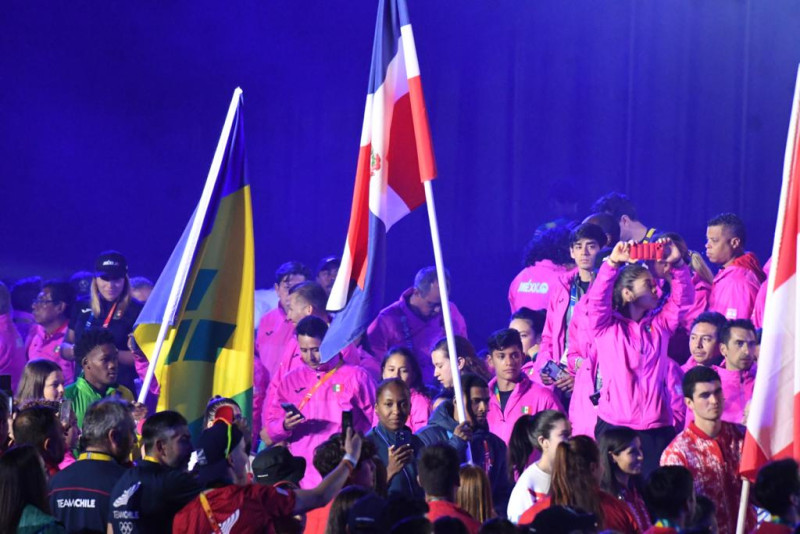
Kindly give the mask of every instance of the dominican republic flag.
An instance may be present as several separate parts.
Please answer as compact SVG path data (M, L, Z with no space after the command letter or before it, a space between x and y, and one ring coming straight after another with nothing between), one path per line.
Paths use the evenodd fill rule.
M321 359L327 361L360 336L380 310L384 294L386 234L393 225L425 201L423 182L434 179L436 171L414 40L405 0L380 0L378 9L367 98L366 102L349 227L341 264L327 306L330 311L340 311L336 316L321 346Z
M798 242L800 236L800 68L792 105L792 112L786 149L781 194L768 287L758 371L747 421L747 427L739 473L752 480L764 463L774 459L791 458L800 459L800 310L798 268L800 261Z

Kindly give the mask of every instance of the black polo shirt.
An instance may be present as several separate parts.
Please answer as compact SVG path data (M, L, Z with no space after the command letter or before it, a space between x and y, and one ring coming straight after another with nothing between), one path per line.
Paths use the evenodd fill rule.
M109 497L114 486L126 470L108 455L97 453L88 453L88 459L80 459L55 475L50 482L49 502L53 516L65 525L67 532L96 533L105 533L109 508Z
M155 462L142 460L129 470L119 479L111 492L111 504L108 520L116 534L157 533L171 533L173 519L177 512L198 495L202 488L192 476L185 472L167 467Z

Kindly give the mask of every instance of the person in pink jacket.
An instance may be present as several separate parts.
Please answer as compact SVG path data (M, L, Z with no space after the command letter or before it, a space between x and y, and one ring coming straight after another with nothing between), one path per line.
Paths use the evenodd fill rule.
M441 299L435 267L425 267L416 274L413 287L406 290L396 302L383 309L367 329L366 349L378 359L382 358L392 346L403 345L411 349L416 358L422 372L422 377L425 384L435 384L433 367L430 358L430 354L436 342L445 335L442 313ZM454 334L467 337L467 329L465 321L455 304L451 300L450 309ZM449 275L447 276L449 290Z
M757 368L755 364L756 333L752 322L747 319L739 319L730 322L723 328L720 334L720 350L724 358L723 364L714 368L720 376L725 402L722 420L739 425L744 425L747 407L752 397L755 378Z
M524 306L532 310L546 309L550 298L550 291L572 263L568 253L569 243L569 229L563 226L557 226L534 237L526 247L524 268L511 282L508 293L508 298L512 314Z
M599 272L587 296L589 331L595 342L603 383L598 405L597 437L609 426L626 426L639 431L645 453L644 473L648 473L658 466L658 458L675 434L667 380L669 371L667 349L669 337L679 325L681 314L693 300L693 290L688 269L683 263L679 250L665 239L658 241L667 247L666 261L671 264L671 291L669 299L660 307L654 280L648 269L640 264L623 265L631 261L630 252L632 242L618 242Z
M274 287L279 299L279 303L277 307L264 315L258 324L255 342L253 404L253 435L258 436L262 425L262 411L271 377L275 376L282 359L284 348L295 339L294 331L295 325L287 318L286 309L288 305L289 290L294 286L310 278L310 271L305 265L296 261L291 261L283 264L276 270Z
M371 377L362 369L349 365L340 357L321 364L319 348L328 327L322 319L310 315L297 324L297 337L304 365L289 372L281 381L274 403L267 406L267 431L273 443L284 443L293 455L305 458L307 467L301 486L305 488L314 488L321 480L321 475L312 467L314 449L333 434L341 431L342 411L352 411L353 430L364 433L370 429L373 418L375 399L375 385ZM299 413L281 407L292 404Z
M567 357L569 350L569 338L568 334L576 305L584 296L595 276L594 268L597 255L605 243L606 235L599 226L590 223L586 223L578 226L570 233L569 254L578 266L574 269L569 271L560 277L556 286L552 289L539 352L533 367L538 370L538 376L533 379L547 386L554 385L560 394L567 398L571 395L574 384L574 372L566 372L559 381L555 382L541 370L549 360L563 366L567 366Z
M23 341L13 321L11 308L10 295L6 286L0 281L0 375L11 375L11 389L15 391L22 374L23 369L26 363L25 348Z
M689 339L689 345L690 357L681 368L684 373L698 365L710 366L718 364L721 357L719 346L719 334L728 322L721 313L707 311L696 317L691 327Z
M61 344L64 340L68 329L69 318L74 301L74 291L68 282L48 281L43 286L41 291L33 303L33 315L36 323L30 330L25 344L26 348L26 356L28 360L45 359L58 364L62 371L64 384L68 385L75 381L75 367L74 362L64 359L61 355Z
M497 376L488 383L491 395L487 417L490 431L499 437L507 444L516 421L523 415L534 415L542 410L551 409L563 412L564 410L560 402L550 390L533 382L522 372L523 352L519 333L512 329L502 329L493 333L488 340L489 361Z
M597 355L593 337L589 331L588 308L585 297L575 307L569 331L568 369L575 375L574 386L568 410L569 420L576 435L594 435L597 419L597 405L602 378L597 363Z
M426 394L419 367L413 354L408 348L400 346L391 348L381 363L381 380L392 378L399 378L409 386L410 394L410 413L406 424L414 434L427 425L431 412L431 400ZM378 425L377 413L373 424Z
M771 258L763 265L763 270L766 277L762 283L756 296L756 299L751 317L751 320L756 328L759 329L763 327L763 319L768 288L768 278L771 265Z
M721 266L720 270L714 278L709 301L709 310L721 313L728 319L749 319L752 314L759 289L766 277L755 255L751 252L745 252L746 231L744 224L736 214L724 213L713 218L708 222L706 236L706 255L711 262Z

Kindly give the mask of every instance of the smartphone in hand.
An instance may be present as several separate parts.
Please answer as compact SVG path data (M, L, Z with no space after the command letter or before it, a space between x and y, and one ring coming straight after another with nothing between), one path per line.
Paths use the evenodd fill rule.
M352 411L342 411L341 429L343 437L346 436L347 429L349 428L353 429L353 416Z
M293 403L281 403L281 406L287 414L292 415L290 416L300 415L301 418L305 419L305 417Z

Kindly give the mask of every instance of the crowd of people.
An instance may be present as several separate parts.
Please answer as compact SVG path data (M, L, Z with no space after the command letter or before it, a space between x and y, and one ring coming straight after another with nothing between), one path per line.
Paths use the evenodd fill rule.
M738 473L745 423L756 374L768 270L746 248L746 228L737 215L726 213L709 219L704 255L690 250L681 235L646 226L628 196L612 192L598 199L584 220L558 220L539 227L525 251L525 266L509 287L510 316L477 351L468 336L466 320L450 302L456 353L453 359L444 332L441 297L435 268L421 268L410 287L376 317L362 337L329 361L322 361L319 350L333 316L325 308L340 260L325 257L314 272L298 261L285 262L276 271L273 290L257 290L252 421L246 420L236 399L209 398L203 421L187 421L182 414L134 402L149 362L130 334L153 285L149 280L129 277L126 257L112 250L98 256L94 272L81 272L64 281L20 280L0 287L0 374L7 376L0 399L0 532L350 533L557 533L615 531L625 534L695 532L735 534L742 483ZM767 463L758 474L745 514L746 532L794 532L800 517L800 475L793 459Z

